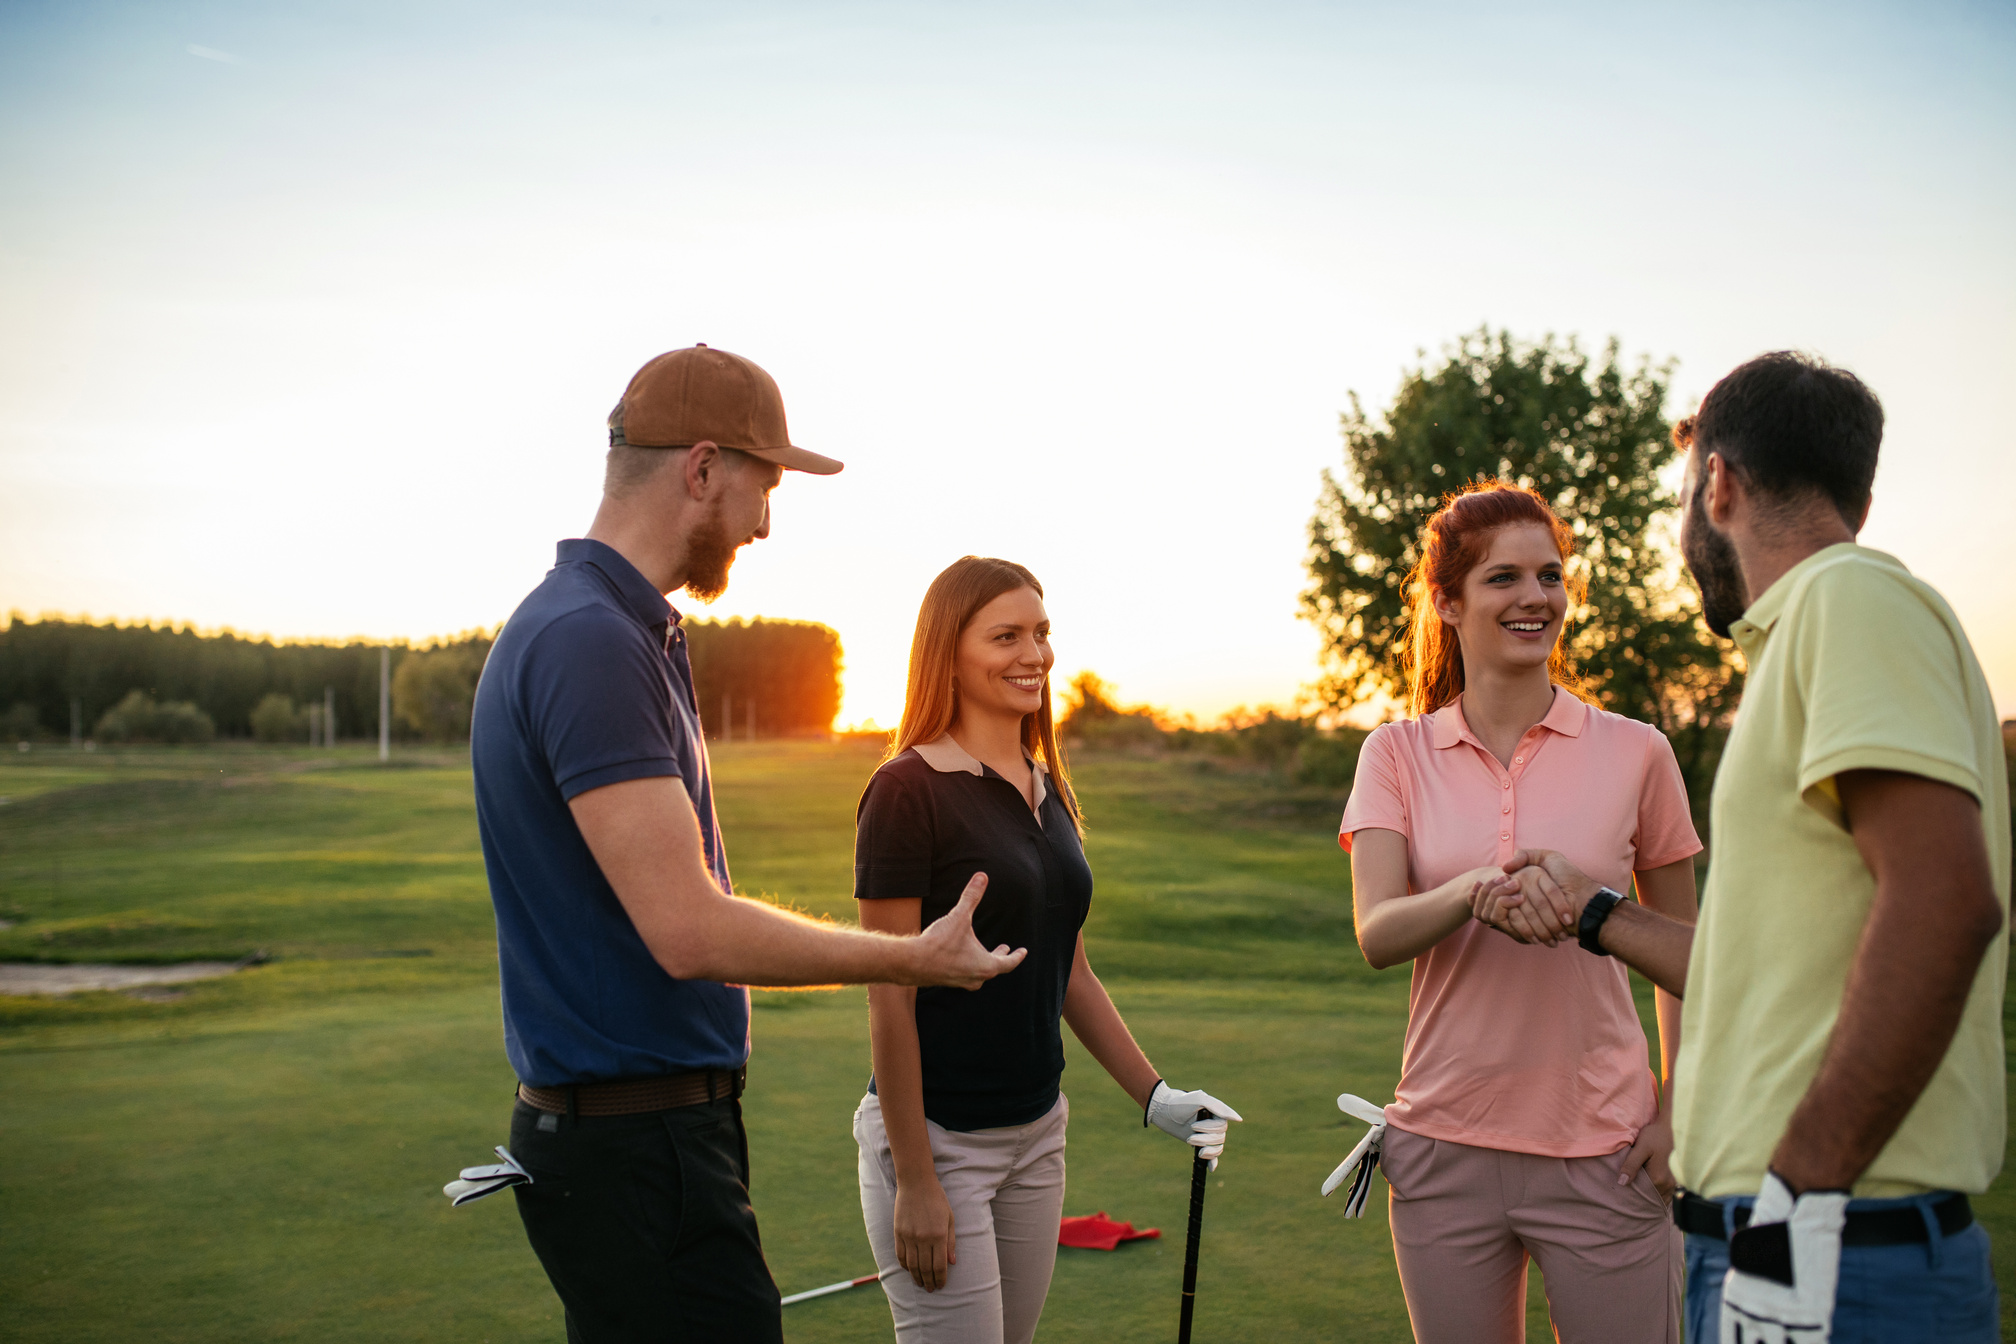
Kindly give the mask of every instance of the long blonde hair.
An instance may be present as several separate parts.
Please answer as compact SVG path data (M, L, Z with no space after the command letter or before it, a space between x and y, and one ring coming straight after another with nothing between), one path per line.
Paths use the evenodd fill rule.
M1027 586L1043 597L1042 585L1027 568L1010 561L968 555L955 562L933 579L920 607L910 652L904 710L887 755L889 759L919 744L931 743L946 734L958 716L958 694L954 676L959 637L981 609L1001 595ZM1082 819L1070 784L1068 764L1054 726L1050 687L1046 678L1039 708L1021 719L1022 748L1043 763L1075 824L1082 828Z

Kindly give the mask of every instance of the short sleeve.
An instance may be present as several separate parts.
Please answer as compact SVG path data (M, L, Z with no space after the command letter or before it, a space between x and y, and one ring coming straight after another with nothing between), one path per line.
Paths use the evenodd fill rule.
M1637 823L1633 839L1635 870L1643 871L1658 868L1693 856L1704 848L1693 824L1685 783L1670 743L1663 733L1647 727L1648 741L1639 795Z
M926 788L897 771L885 767L872 777L857 810L857 831L855 851L855 899L923 898L928 894L933 846L932 810Z
M1959 787L1981 801L1985 795L1966 698L1966 664L1955 631L1908 577L1871 563L1838 563L1816 575L1795 614L1791 653L1806 720L1797 782L1804 801L1838 821L1839 805L1833 777L1853 769L1879 769L1914 774Z
M1372 828L1386 829L1411 836L1398 737L1390 725L1382 725L1370 734L1360 752L1352 790L1340 823L1339 844L1348 853L1352 848L1352 836L1358 830Z
M523 702L527 708L529 733L543 753L564 800L594 789L631 779L681 775L672 737L670 684L662 657L641 630L619 616L598 608L585 608L560 618L540 632L521 667Z

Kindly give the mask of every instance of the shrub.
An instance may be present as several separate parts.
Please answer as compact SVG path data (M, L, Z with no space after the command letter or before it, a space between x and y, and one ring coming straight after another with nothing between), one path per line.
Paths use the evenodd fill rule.
M1164 744L1164 731L1154 710L1146 706L1123 708L1117 704L1108 685L1092 671L1086 669L1073 679L1066 697L1065 711L1059 727L1065 737L1092 747L1158 747Z
M393 678L392 697L395 720L429 741L457 742L469 739L474 693L489 646L466 643L410 654L398 662Z
M2010 818L2012 831L2016 831L2016 720L2005 720L2001 726L2005 750L2005 762L2009 786ZM2012 926L2010 937L2016 942L2016 926ZM2012 868L2016 868L2016 859L2012 859Z
M1368 731L1348 728L1316 735L1303 742L1300 748L1296 773L1297 782L1306 785L1348 791L1352 786L1361 749L1368 735Z
M1316 735L1311 720L1281 714L1269 706L1256 714L1234 711L1226 716L1224 732L1237 746L1239 753L1263 763L1271 770L1285 770L1305 741Z
M24 701L16 703L0 716L0 741L11 741L22 742L39 740L45 736L40 720L39 714L34 705Z
M306 730L305 714L297 708L291 698L279 693L269 693L262 698L252 710L249 719L255 740L268 743L297 742L305 740Z
M134 689L98 720L93 735L98 740L108 742L146 742L175 744L206 743L215 737L214 723L209 716L190 702L157 703L143 691Z

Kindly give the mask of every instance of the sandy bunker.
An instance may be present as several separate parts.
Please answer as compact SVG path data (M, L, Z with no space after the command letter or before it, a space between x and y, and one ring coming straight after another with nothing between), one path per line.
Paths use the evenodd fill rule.
M0 996L57 995L88 991L124 990L138 987L168 985L224 977L241 968L244 963L224 961L197 961L162 965L0 963Z

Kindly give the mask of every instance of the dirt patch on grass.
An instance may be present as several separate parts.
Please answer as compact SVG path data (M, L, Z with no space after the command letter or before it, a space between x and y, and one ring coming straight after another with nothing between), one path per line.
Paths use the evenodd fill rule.
M220 978L243 968L245 962L217 961L198 961L159 965L0 963L0 995L25 996L55 996L88 991L132 990L141 987L166 985Z

